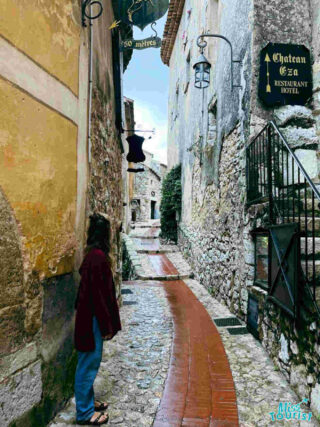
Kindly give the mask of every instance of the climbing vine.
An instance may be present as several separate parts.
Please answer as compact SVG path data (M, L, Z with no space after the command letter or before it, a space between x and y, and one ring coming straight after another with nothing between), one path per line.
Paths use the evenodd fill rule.
M163 181L162 188L162 198L160 207L161 215L161 237L171 240L177 243L178 237L178 229L177 225L176 212L180 217L181 211L182 188L181 185L181 164L172 169L167 175Z

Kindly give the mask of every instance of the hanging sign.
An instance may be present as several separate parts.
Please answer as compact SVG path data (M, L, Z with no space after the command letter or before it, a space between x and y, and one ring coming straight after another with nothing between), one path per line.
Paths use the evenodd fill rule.
M140 50L148 48L160 48L162 43L162 42L161 38L157 37L151 37L144 39L140 40L136 40L130 39L122 41L120 45L120 50L123 51L132 49L136 49Z
M270 43L261 51L260 64L259 97L267 106L286 105L304 105L312 95L312 69L309 49L302 45L282 44Z
M117 1L113 0L114 6L114 10L117 20L130 25L134 25L138 27L142 30L149 24L158 20L167 12L169 4L169 0L127 0Z
M144 154L142 149L142 145L145 139L142 137L135 134L134 134L126 138L127 142L128 140L129 148L129 152L126 158L128 162L139 163L143 162L146 158Z

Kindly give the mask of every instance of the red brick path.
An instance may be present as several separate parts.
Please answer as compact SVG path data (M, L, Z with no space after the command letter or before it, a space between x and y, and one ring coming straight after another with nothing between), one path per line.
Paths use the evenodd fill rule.
M207 311L183 281L169 281L167 282L150 282L151 286L163 286L166 292L173 318L174 326L174 333L169 370L162 398L153 427L203 427L239 426L236 396L232 375L220 336ZM165 255L157 255L154 260L158 275L177 274L170 266L170 262ZM149 282L142 282L148 286Z

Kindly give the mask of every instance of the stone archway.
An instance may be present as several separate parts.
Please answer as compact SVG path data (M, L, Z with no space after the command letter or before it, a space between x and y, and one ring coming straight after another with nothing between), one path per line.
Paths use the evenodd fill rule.
M21 346L25 332L24 324L25 318L25 309L23 305L25 300L24 289L24 273L20 233L11 207L0 186L0 293L1 297L0 302L0 355L13 351Z

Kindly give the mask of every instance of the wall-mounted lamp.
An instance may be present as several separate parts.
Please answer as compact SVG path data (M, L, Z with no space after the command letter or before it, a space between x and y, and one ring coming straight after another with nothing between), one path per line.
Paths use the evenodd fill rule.
M233 60L233 49L230 41L225 37L221 35L213 34L202 34L197 39L197 44L200 49L200 56L198 60L193 67L195 71L195 87L201 89L208 87L210 83L210 73L211 65L203 54L204 48L207 46L207 42L202 38L207 37L212 37L224 39L229 45L231 50L231 91L235 87L243 87L240 85L233 85L233 64L236 63L242 64L242 60Z
M204 53L201 53L196 64L195 64L193 68L195 69L195 86L196 88L203 89L209 86L210 82L210 73L211 65L203 54Z
M82 0L82 26L84 27L88 26L86 24L86 18L90 20L92 20L96 19L101 16L101 15L103 11L103 7L100 1L96 0L92 1L93 0ZM97 5L99 6L99 10L97 14L93 16L91 16L90 12L88 15L86 11L89 7L89 10L91 10L91 7L95 5Z

